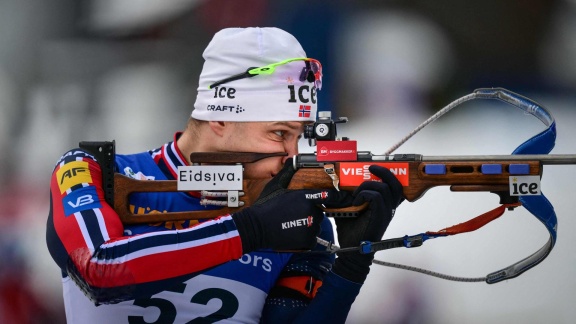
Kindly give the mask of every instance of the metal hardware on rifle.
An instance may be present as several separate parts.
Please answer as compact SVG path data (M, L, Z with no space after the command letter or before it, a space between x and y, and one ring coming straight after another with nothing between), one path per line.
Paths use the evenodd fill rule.
M335 169L334 164L325 164L324 167L325 173L329 175L332 180L334 187L336 190L340 191L339 186L339 178L335 171Z
M93 155L101 167L103 187L104 190L105 200L109 205L114 206L114 197L115 193L114 182L115 149L115 140L112 141L83 141L79 143L79 147Z
M200 204L204 206L210 205L215 206L240 207L243 207L245 203L238 199L246 194L242 191L213 191L201 190L201 197ZM211 198L227 198L227 201L220 200L208 199Z
M308 139L309 146L315 146L317 140L321 140L325 141L336 140L337 131L336 124L340 123L344 123L348 122L348 117L340 117L336 122L331 119L331 111L318 111L318 121L312 124L305 125L304 130L304 138Z

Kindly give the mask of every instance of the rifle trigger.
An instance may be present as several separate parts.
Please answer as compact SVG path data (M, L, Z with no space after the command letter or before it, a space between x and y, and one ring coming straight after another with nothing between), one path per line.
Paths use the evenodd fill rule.
M330 177L332 179L333 185L337 191L341 191L339 189L339 178L337 174L335 173L334 166L333 164L325 164L324 166L324 170Z

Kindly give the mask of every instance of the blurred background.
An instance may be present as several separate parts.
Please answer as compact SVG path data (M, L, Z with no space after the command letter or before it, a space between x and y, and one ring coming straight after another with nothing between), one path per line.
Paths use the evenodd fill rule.
M155 148L172 139L175 131L183 129L193 106L203 50L215 32L226 27L273 26L287 30L300 40L309 57L320 59L324 68L324 81L318 104L321 110L331 110L334 117L347 116L351 121L339 129L339 134L358 140L359 149L381 154L428 117L457 98L481 87L503 87L534 99L554 113L558 124L558 141L553 153L576 154L576 58L576 0L476 1L375 0L369 1L317 0L81 0L0 0L0 152L0 250L0 323L65 323L59 271L47 252L44 235L49 203L49 180L54 164L63 153L85 140L116 140L118 153L134 153ZM452 282L397 269L375 266L349 317L349 323L543 323L571 323L576 316L576 248L570 238L576 222L573 218L576 166L546 166L542 186L555 207L559 220L558 243L546 261L519 277L494 285ZM536 251L547 239L546 229L526 211L519 208L477 232L428 242L421 248L378 252L377 259L417 266L449 274L476 277L498 270ZM498 102L471 102L428 127L396 151L429 155L472 154L509 154L526 139L544 128L537 120ZM453 193L437 187L416 202L401 205L385 237L394 237L440 229L466 220L497 206L498 200L490 194ZM313 151L302 141L302 151Z

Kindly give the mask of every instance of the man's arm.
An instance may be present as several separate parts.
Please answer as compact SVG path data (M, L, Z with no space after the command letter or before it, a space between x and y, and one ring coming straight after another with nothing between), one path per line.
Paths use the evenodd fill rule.
M115 212L104 200L100 167L91 155L81 150L72 150L63 156L54 169L51 180L51 205L47 228L47 242L50 253L65 275L69 275L95 303L117 302L128 299L132 299L141 294L151 294L164 290L169 281L181 281L200 271L234 259L240 258L242 254L242 243L234 222L229 215L210 220L189 229L149 233L133 236L125 236L123 232L124 228Z

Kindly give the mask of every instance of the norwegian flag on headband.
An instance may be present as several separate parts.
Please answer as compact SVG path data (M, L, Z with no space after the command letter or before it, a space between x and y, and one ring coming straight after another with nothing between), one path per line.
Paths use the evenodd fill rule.
M299 112L299 117L304 117L309 118L311 113L311 106L307 105L300 105Z

